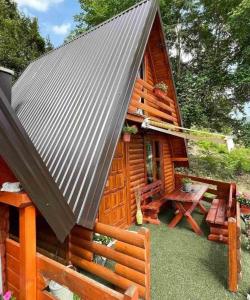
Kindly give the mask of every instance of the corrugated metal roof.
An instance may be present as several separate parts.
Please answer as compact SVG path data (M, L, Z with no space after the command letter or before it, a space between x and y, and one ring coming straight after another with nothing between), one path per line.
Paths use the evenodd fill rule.
M30 64L13 88L13 105L21 122L77 218L77 223L92 229L98 208L116 146L123 126L137 71L141 62L146 44L158 7L155 0L146 0L136 5L123 13L100 25L69 43L53 51Z
M65 201L62 194L53 180L47 169L26 133L10 105L9 101L6 96L1 87L0 88L0 154L18 179L22 184L25 190L29 195L36 206L45 218L55 232L59 240L63 241L75 223L75 218L70 208Z

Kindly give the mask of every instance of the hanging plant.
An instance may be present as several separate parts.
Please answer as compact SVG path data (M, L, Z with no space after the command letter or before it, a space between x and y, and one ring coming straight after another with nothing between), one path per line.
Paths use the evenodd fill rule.
M139 131L138 130L136 125L129 126L127 123L125 126L124 124L123 131L123 141L126 142L130 142L131 138L131 134L135 134Z
M160 82L156 84L155 83L154 89L154 93L157 97L164 98L166 97L168 89L168 85L162 81L163 82Z

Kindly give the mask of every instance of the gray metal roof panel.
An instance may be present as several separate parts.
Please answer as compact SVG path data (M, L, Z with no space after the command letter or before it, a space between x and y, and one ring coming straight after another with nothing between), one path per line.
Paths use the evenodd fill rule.
M21 122L74 213L78 223L89 228L93 226L109 169L126 114L137 70L141 61L146 44L157 9L156 1L145 0L123 13L102 24L89 32L33 62L22 75L13 88L13 98L12 103Z
M63 241L70 231L75 223L75 218L70 208L65 201L63 196L58 187L53 180L40 156L37 152L22 126L19 120L11 107L8 99L0 86L0 155L6 162L31 198L35 205L45 218L55 232L59 240Z

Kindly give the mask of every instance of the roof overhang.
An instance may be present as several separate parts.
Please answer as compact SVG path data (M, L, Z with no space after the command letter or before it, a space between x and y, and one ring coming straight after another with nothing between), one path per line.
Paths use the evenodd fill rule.
M158 131L167 134L179 137L185 139L189 140L200 141L205 139L208 141L221 144L225 144L227 147L228 151L230 151L234 148L234 144L233 139L231 136L226 136L221 134L213 133L202 131L190 129L178 126L173 125L162 121L157 121L149 119L151 118L147 118L143 121L142 126L142 128L145 128Z
M0 85L0 155L8 165L17 178L21 183L25 191L30 197L33 203L41 213L54 231L60 241L63 241L69 233L75 223L75 218L71 210L47 169L47 168L21 124L13 109L11 108L9 98L8 100Z

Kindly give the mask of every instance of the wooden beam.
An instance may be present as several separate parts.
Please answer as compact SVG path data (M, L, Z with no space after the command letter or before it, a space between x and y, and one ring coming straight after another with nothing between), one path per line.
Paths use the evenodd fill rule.
M85 298L89 299L106 299L113 300L117 299L121 300L125 297L123 295L83 275L65 266L42 255L37 254L37 265L38 271L41 275L46 277L57 282L62 285L66 286L84 300Z
M18 207L20 208L32 205L32 202L26 193L21 192L21 193L4 192L0 192L0 203L3 203L12 206Z
M188 161L188 158L186 157L172 157L172 162L183 162Z
M20 208L19 223L20 250L20 300L32 300L36 299L36 214L34 206L27 206L29 207Z

